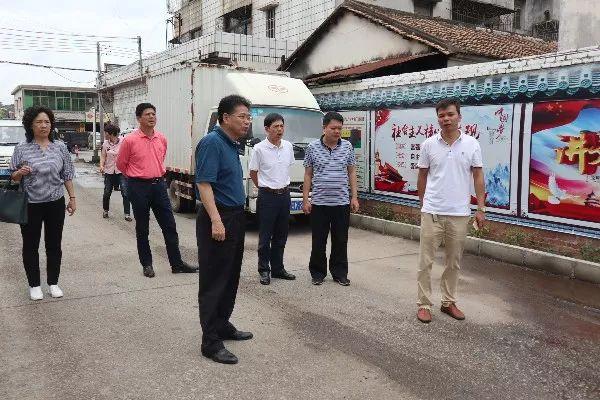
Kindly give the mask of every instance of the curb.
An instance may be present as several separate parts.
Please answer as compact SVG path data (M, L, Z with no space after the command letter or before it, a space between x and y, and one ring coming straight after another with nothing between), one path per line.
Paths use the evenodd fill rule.
M467 236L465 244L465 252L528 268L583 281L600 284L600 264L592 262L521 247L483 239ZM420 232L420 226L386 220L358 214L350 214L350 225L357 228L373 231L388 235L414 240L419 240Z

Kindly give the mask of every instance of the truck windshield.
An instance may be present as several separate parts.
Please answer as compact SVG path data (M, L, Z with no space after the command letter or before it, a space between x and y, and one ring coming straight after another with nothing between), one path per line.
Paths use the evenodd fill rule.
M0 144L17 144L25 141L25 129L21 126L4 126L0 125Z
M284 139L298 146L304 147L312 141L321 137L322 133L322 119L323 115L320 111L269 107L252 107L251 112L253 118L252 125L252 136L262 140L267 136L264 127L264 118L271 113L277 113L283 116L285 125L285 129L283 139Z

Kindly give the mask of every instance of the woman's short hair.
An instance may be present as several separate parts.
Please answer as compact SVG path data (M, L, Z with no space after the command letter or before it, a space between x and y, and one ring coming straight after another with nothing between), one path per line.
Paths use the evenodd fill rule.
M104 127L104 131L109 134L113 136L117 136L120 132L120 128L116 125L111 123L107 123Z
M26 131L25 136L28 143L33 141L34 136L33 127L33 123L36 117L41 113L45 113L48 117L51 125L50 130L49 140L54 142L55 119L54 115L51 109L47 107L43 106L33 106L26 109L22 119L22 123Z

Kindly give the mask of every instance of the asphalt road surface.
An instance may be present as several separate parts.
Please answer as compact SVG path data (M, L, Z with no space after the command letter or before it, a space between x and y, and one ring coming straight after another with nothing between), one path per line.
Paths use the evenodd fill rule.
M468 317L463 322L454 320L435 309L433 322L425 326L415 318L417 243L351 228L349 250L351 287L342 287L328 278L322 286L311 286L307 266L310 249L310 231L306 224L292 223L285 260L287 269L299 277L295 282L275 280L267 287L257 283L257 230L249 225L241 281L233 321L238 328L254 332L253 341L225 343L240 359L239 365L219 365L200 355L201 333L198 320L197 275L171 275L161 232L152 219L151 242L157 276L152 279L143 277L136 253L134 223L123 220L119 192L112 195L110 220L101 219L101 178L88 164L78 163L77 193L78 212L67 219L63 239L63 264L60 282L65 298L30 302L21 257L21 237L18 227L0 223L0 399L511 399L600 399L600 287L544 274L469 255L464 256L459 305ZM188 262L197 259L194 215L176 215L183 257ZM434 295L439 296L438 282L441 273L440 258L434 269Z

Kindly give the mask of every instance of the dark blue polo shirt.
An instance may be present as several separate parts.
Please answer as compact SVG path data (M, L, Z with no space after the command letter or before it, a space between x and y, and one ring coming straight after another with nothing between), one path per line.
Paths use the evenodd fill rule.
M220 127L216 127L200 141L197 146L195 156L196 160L195 181L197 183L207 182L211 184L215 199L217 205L232 207L245 205L246 197L243 184L243 175L242 168L238 153L237 143L229 138Z

